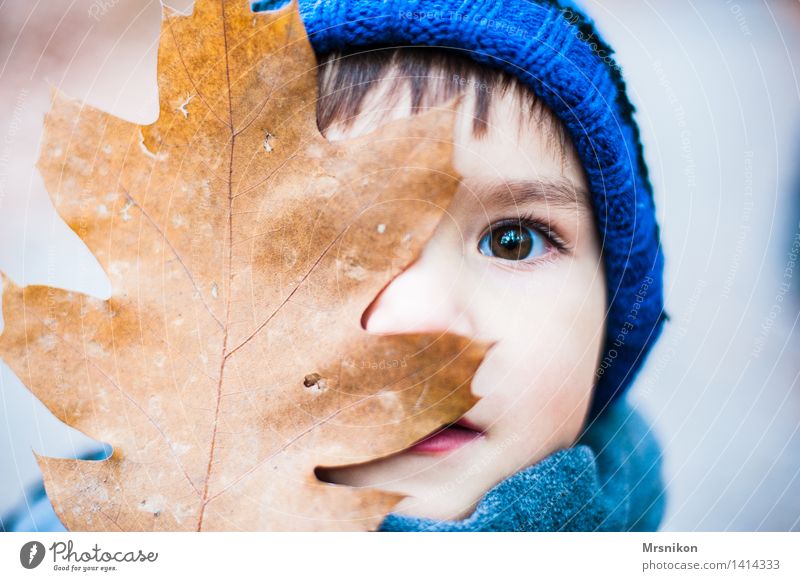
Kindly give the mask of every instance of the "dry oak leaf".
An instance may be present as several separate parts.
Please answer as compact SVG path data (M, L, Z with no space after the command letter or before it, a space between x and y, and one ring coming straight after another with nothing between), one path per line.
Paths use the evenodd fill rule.
M160 116L153 125L139 127L55 93L38 164L57 210L92 251L110 278L112 291L108 301L48 287L20 288L4 280L5 331L0 340L0 355L28 387L60 420L114 447L110 459L95 462L39 457L47 491L62 522L71 530L373 530L403 496L378 490L333 485L316 480L315 467L360 463L395 453L465 413L475 402L469 383L490 344L447 333L372 335L361 329L361 315L380 290L416 257L440 219L459 182L451 165L453 106L390 124L370 135L339 143L328 143L316 128L316 60L295 4L271 13L253 14L244 0L198 0L191 17L165 10L158 60Z

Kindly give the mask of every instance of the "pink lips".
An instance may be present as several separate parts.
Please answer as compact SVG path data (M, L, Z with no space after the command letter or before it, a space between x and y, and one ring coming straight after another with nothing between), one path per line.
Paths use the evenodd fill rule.
M479 437L483 436L482 432L475 426L465 420L461 420L442 429L420 441L413 445L408 451L420 453L435 454L450 452L459 448Z

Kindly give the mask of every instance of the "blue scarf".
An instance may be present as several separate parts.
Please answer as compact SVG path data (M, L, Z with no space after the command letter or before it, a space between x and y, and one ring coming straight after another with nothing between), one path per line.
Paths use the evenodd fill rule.
M391 514L382 523L380 531L428 531L432 532L499 531L657 531L664 512L665 496L661 471L661 450L650 428L636 410L623 398L606 408L587 429L574 447L558 451L536 464L509 477L486 493L471 516L461 521L441 521Z
M556 452L538 463L509 477L486 493L471 516L462 521L441 521L390 514L383 522L379 530L388 531L656 531L663 516L665 500L661 470L661 450L646 421L622 398L610 406L590 425L574 447ZM31 505L24 505L14 514L0 520L0 530L19 531L64 531L41 485L27 498ZM99 451L92 459L99 459L104 453Z

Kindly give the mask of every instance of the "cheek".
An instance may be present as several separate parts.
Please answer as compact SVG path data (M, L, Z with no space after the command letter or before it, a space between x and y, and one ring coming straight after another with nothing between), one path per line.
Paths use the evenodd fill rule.
M539 459L551 452L571 445L581 430L595 380L595 372L603 341L605 304L604 281L587 268L583 274L575 270L569 272L559 268L528 274L538 282L526 286L524 296L506 300L493 307L493 314L483 313L494 322L502 321L504 325L492 325L494 337L500 340L487 357L476 376L473 389L482 399L481 419L492 424L492 433L500 438L517 437L531 445L527 453Z

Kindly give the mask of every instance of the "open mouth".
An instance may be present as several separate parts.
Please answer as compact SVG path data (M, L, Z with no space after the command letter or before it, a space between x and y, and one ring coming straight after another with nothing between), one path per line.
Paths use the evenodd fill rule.
M476 426L462 419L455 423L450 424L421 440L408 449L409 452L432 454L441 454L453 451L478 438L483 437L483 432Z

